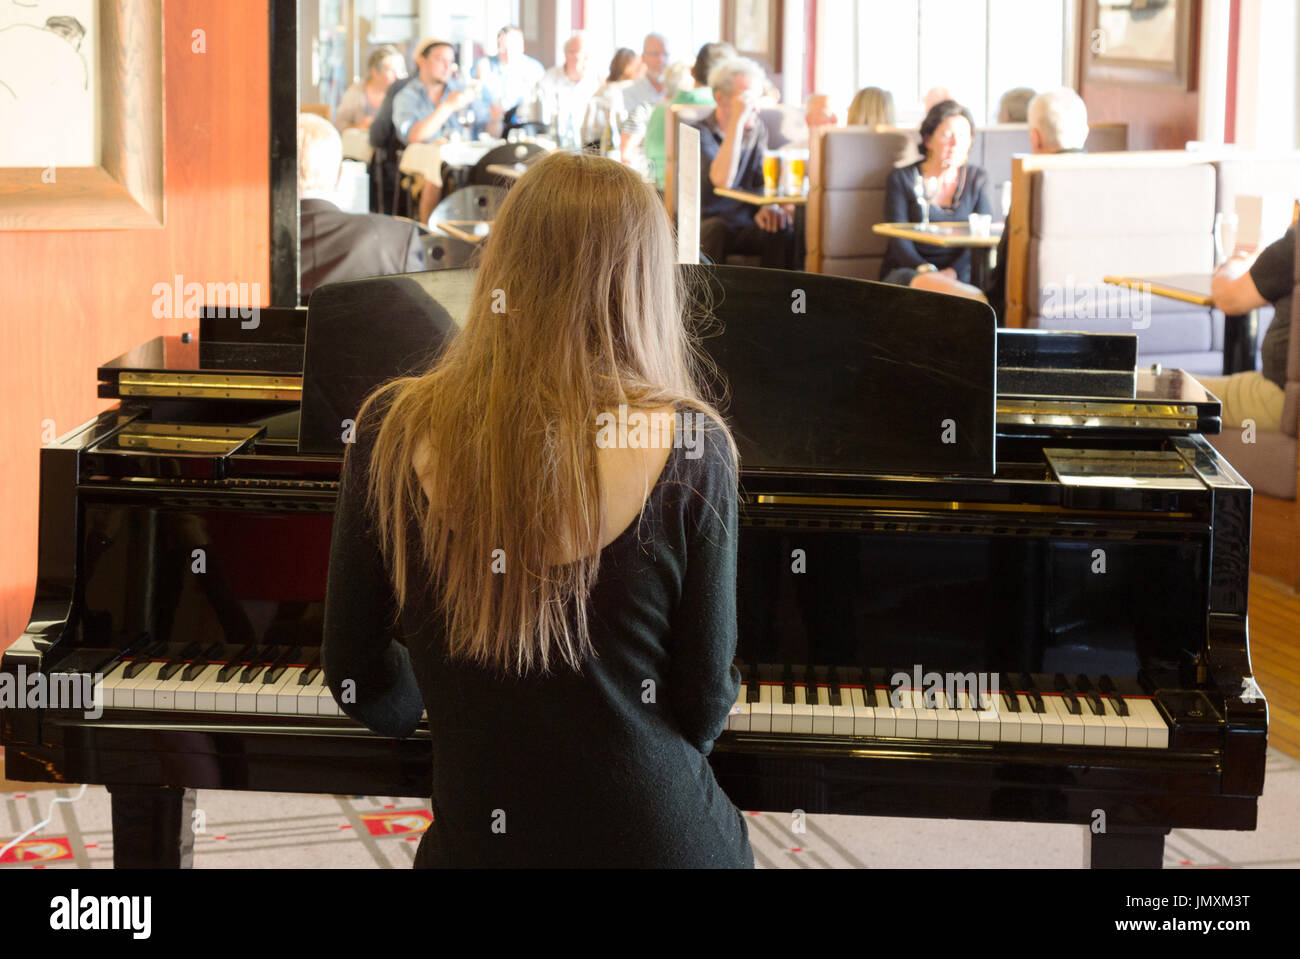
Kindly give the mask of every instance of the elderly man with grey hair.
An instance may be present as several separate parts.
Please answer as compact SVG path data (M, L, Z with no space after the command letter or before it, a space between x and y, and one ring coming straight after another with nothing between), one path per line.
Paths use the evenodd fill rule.
M1081 153L1089 131L1086 105L1074 90L1063 87L1036 94L1028 105L1028 117L1031 150L1036 154ZM986 300L994 310L1000 326L1004 323L1009 230L1004 229L997 251L997 262L987 288L983 290L937 273L914 274L908 285L917 288Z
M342 211L332 200L342 172L342 145L340 135L331 123L318 115L301 114L298 120L299 187L300 209L301 298L304 304L315 289L326 283L358 278L424 271L425 264L419 229L415 221L379 214L353 214Z
M723 263L730 253L760 254L762 266L794 270L795 239L793 225L793 208L774 205L758 207L716 194L716 189L725 188L761 193L764 188L763 159L767 144L766 126L758 120L758 104L766 77L761 67L751 59L735 57L716 66L708 76L716 106L711 115L692 125L700 131L701 167L701 207L700 250L716 263Z

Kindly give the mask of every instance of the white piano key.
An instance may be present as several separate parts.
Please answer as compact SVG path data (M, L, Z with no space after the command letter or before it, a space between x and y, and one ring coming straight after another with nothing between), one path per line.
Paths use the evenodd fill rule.
M1080 709L1079 716L1084 729L1084 744L1092 746L1101 746L1106 744L1106 727L1103 717L1094 713L1092 708L1084 696L1077 696Z
M813 706L808 700L809 687L801 684L795 687L795 702L792 708L791 731L795 733L811 734L813 730ZM816 686L810 688L815 700Z
M304 667L294 666L287 669L275 689L276 703L274 711L279 714L294 715L299 714L300 687L299 680Z
M1169 727L1154 700L1146 697L1132 697L1127 699L1130 710L1141 719L1147 731L1147 748L1168 748L1169 742Z
M195 690L195 710L202 712L217 712L216 698L219 690L224 689L227 684L219 683L218 677L221 670L225 668L223 663L207 670L195 681L199 683Z
M1062 696L1044 694L1044 704L1053 710L1050 718L1044 714L1044 742L1057 742L1068 745L1083 745L1085 741L1085 729L1081 715L1070 711ZM1058 726L1060 731L1056 732Z
M273 683L263 683L256 694L256 712L266 714L276 714L280 712L278 708L279 692L286 682L291 669L286 667Z
M1124 702L1128 709L1128 715L1121 716L1125 730L1125 748L1146 748L1148 742L1146 725L1133 709L1134 701L1128 697L1123 697Z
M875 730L874 735L878 737L894 737L896 733L896 712L890 704L888 688L879 688L875 689L875 702L878 704L873 707L866 707L864 698L864 706L872 717Z
M166 680L160 679L152 691L153 699L153 708L157 710L172 710L176 709L175 702L176 688L184 668L183 664L181 667L174 670Z
M1043 714L1034 713L1029 696L1022 694L1017 694L1017 699L1020 705L1020 741L1030 743L1043 743ZM1045 708L1049 708L1046 703L1047 697L1043 697Z
M772 729L772 686L759 682L759 701L751 704L751 711L750 715L751 731L756 732L770 733Z
M833 708L830 704L830 690L828 686L816 686L817 695L816 702L812 707L813 717L813 733L820 735L834 735L835 719Z
M920 690L911 690L910 693L913 707L916 717L916 735L918 739L933 740L938 738L938 723L936 711L927 707L924 692Z
M847 690L851 698L854 717L853 733L855 737L871 736L876 735L875 718L875 709L866 705L863 689L858 687Z
M851 736L855 734L854 717L854 690L841 686L840 698L841 705L831 707L833 718L833 725L832 734L838 736ZM857 701L861 702L860 690L856 690L859 694Z
M235 711L239 713L258 713L258 694L265 688L265 677L266 669L264 668L253 679L238 686L235 692Z
M1124 719L1115 710L1113 701L1108 696L1102 696L1101 701L1106 714L1102 717L1105 735L1105 745L1122 747L1126 746L1127 738L1126 725Z
M894 735L900 738L906 738L913 739L917 737L918 721L912 691L908 689L899 689L897 699L897 706L893 706L892 689L891 693L891 707L894 711L895 729Z
M957 710L952 708L952 704L948 701L946 691L936 691L939 707L935 712L938 723L937 738L955 740L960 738L959 719Z
M997 727L999 742L1021 742L1022 714L1018 711L1012 710L1004 698L1008 698L1020 705L1020 698L1012 690L998 696L1000 706L999 721Z
M149 680L151 670L156 670L157 663L148 663L131 678L125 679L118 683L114 689L114 705L118 708L139 708L136 703L135 696L136 691ZM156 681L156 674L153 679Z
M222 667L210 663L191 680L187 682L182 681L183 670L174 675L173 679L176 684L174 702L174 708L179 710L192 711L197 709L196 698L197 691L207 681L214 678Z
M118 662L111 667L104 675L100 686L103 698L103 707L108 708L116 708L116 689L123 680L126 663Z
M733 706L733 712L728 716L726 728L730 730L737 730L748 731L749 725L749 709L746 701L747 691L747 684L741 683L738 692L737 699Z
M140 682L135 688L134 699L134 709L155 709L155 693L161 685L160 672L168 664L164 662L155 662L150 664L139 674Z
M977 741L980 737L980 725L977 711L975 710L970 694L964 691L956 693L958 701L958 739Z
M783 683L771 687L773 691L772 700L772 733L788 733L793 732L793 705L785 702L784 697L785 688Z
M985 708L976 710L979 727L979 741L995 742L1000 740L1000 729L1003 715L1001 696L999 692L985 693L982 704Z
M320 676L322 687L318 695L317 711L319 715L340 716L345 715L335 699L331 690L324 682L324 674L322 669Z
M319 670L316 674L308 683L298 685L298 713L304 715L320 715L319 709L320 705L320 692L323 687L324 675L323 670Z

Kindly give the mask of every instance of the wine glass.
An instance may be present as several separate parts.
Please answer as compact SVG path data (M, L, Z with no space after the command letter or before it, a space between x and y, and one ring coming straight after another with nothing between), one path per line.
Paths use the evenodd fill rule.
M917 200L922 212L921 230L930 230L930 207L939 191L939 181L937 177L926 177L918 180L914 187Z

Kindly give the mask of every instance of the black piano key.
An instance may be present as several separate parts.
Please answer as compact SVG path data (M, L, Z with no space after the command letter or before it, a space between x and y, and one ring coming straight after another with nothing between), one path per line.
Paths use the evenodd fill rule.
M1101 674L1098 680L1098 688L1102 693L1107 694L1115 693L1117 691L1110 677L1106 674Z
M782 685L782 703L794 705L796 701L793 671L792 666L788 663L784 666Z
M1042 714L1046 712L1044 702L1040 693L1035 689L1025 692L1030 705L1031 712L1035 714Z
M1002 697L1006 708L1009 712L1018 713L1021 711L1019 701L1017 695L1013 692L1003 692Z
M1105 716L1105 709L1101 699L1096 693L1084 693L1084 699L1094 715Z
M254 682L268 669L274 665L286 651L283 647L277 645L259 647L246 667L241 673L240 682L245 683Z
M303 670L298 681L299 685L309 685L320 671L320 655L319 648L315 648L312 652L306 659Z
M836 667L832 665L828 669L827 675L828 689L828 700L830 705L838 707L842 705L841 692Z
M177 657L163 667L159 672L159 680L168 680L189 661L200 652L199 643L191 642L179 653Z
M1084 674L1080 674L1076 679L1075 688L1080 692L1087 693L1092 691L1094 687L1089 677Z
M218 672L217 681L221 683L225 683L236 677L243 667L250 663L255 651L252 645L241 648Z
M1117 692L1108 696L1107 699L1116 715L1123 716L1129 716L1130 712L1125 701Z
M194 661L183 670L181 677L181 682L189 682L195 679L210 665L219 658L224 648L222 643L213 643L199 655L195 657Z
M264 684L272 684L278 682L286 669L301 656L301 647L292 647L287 649L268 669L264 675Z
M1061 699L1070 715L1082 715L1082 710L1078 699L1072 692L1066 692L1061 695Z
M745 677L746 685L746 701L752 704L760 702L761 694L761 686L759 680L759 672L756 665L749 668L747 676Z
M125 669L124 678L129 679L134 677L152 663L155 656L160 655L165 649L166 644L160 641L147 646Z
M874 686L874 682L871 670L863 667L862 674L863 694L866 707L874 707L878 705L876 698L876 691Z

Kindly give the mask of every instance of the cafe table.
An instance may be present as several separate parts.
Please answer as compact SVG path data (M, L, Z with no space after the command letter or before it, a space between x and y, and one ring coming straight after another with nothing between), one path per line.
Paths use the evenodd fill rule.
M967 221L940 221L927 224L911 223L877 223L871 228L875 234L945 248L963 248L972 250L970 283L982 290L988 287L995 264L996 251L1001 239L1005 223L991 223L989 235L974 236Z
M1145 291L1176 301L1206 308L1213 308L1212 285L1213 275L1208 273L1195 274L1129 275L1104 276L1104 283ZM1258 333L1258 313L1253 310L1241 315L1225 315L1223 375L1255 370Z

